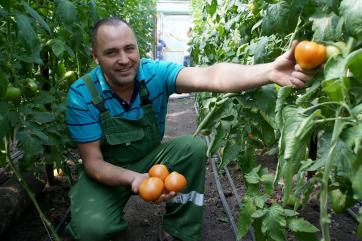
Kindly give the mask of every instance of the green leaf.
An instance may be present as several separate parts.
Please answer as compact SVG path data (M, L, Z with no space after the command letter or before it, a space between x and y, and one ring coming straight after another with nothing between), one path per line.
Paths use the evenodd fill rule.
M319 14L315 15L310 18L313 23L312 28L314 31L313 39L316 41L328 40L332 41L336 41L340 39L342 35L342 23L344 22L340 21L340 18L334 13L332 11L329 15L323 14Z
M349 54L346 58L346 64L351 72L353 73L354 77L361 80L362 78L362 71L361 67L362 63L362 49L359 49Z
M258 210L252 214L252 218L260 218L264 216L266 213L267 215L268 210L262 209L260 209Z
M354 126L345 128L341 136L341 137L348 147L351 148L357 143L358 143L362 141L362 123L359 123Z
M284 241L286 240L284 227L285 228L287 224L286 220L284 216L284 211L282 207L277 204L274 203L269 209L269 210L262 223L262 232L269 235L273 240L278 241Z
M266 201L270 198L266 195L257 195L254 200L256 207L261 208L263 208L266 203Z
M52 39L50 44L53 52L56 57L61 57L63 53L65 50L65 43L62 41L58 39Z
M19 148L23 151L24 155L24 160L27 162L43 152L42 148L43 144L41 140L37 137L32 135L34 134L33 133L32 128L27 127L29 128L23 128L19 129L16 135L16 137L19 143Z
M262 26L262 31L263 35L269 35L277 33L288 33L293 31L296 25L298 18L298 14L294 11L286 1L281 1L275 4L269 4L266 11L266 15L263 17Z
M246 182L250 183L251 184L258 184L260 182L260 178L258 173L260 169L261 166L259 164L259 166L254 168L248 173L244 176L246 180Z
M232 160L237 160L238 158L238 154L239 154L241 150L241 146L240 139L232 139L228 138L224 149L224 153L222 157L222 162L220 163L220 167L224 167L225 166ZM235 142L238 141L239 141L239 143Z
M360 207L359 212L358 218L359 224L357 230L357 235L360 237L362 237L362 207Z
M243 206L240 210L239 215L237 226L238 230L237 231L237 235L238 239L240 239L244 237L247 233L252 223L252 218L250 214L247 209Z
M44 20L38 13L37 11L36 11L32 8L25 2L22 2L22 3L25 8L28 14L29 13L36 21L50 34L52 33L50 28L49 26Z
M350 35L360 40L362 40L362 3L361 1L351 0L343 0L340 5L340 12L341 16L343 16L344 20L344 24L347 31Z
M299 232L312 233L320 231L317 228L309 222L302 218L290 218L292 219L288 220L288 225L291 231L292 230L294 232Z
M40 124L48 123L54 121L55 119L55 117L53 113L47 112L33 112L32 114L36 122L38 122Z
M354 193L356 197L356 199L358 199L362 200L362 187L361 183L362 177L362 166L360 166L358 170L355 174L352 179L352 187L354 191Z
M75 5L71 2L67 0L57 0L57 6L56 13L59 18L67 25L71 25L76 22L77 18L77 9Z
M325 93L329 96L330 100L335 101L342 101L349 96L350 83L350 79L348 78L340 78L338 79L324 80L322 83L322 88Z
M26 43L30 49L37 45L38 41L38 39L36 33L33 28L31 24L31 19L27 16L18 12L16 15L16 23L18 28L18 32L20 39Z
M325 80L338 79L342 77L345 77L345 71L344 73L346 62L345 58L344 58L340 55L338 55L333 58L329 58L325 65L324 70L324 78Z

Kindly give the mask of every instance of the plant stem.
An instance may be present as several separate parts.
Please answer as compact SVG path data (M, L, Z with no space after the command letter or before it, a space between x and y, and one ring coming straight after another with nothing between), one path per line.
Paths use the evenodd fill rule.
M321 183L320 206L320 222L323 240L324 241L330 241L329 226L330 220L328 214L328 206L327 208L328 200L328 192L329 174L331 170L333 153L337 143L338 137L335 132L339 130L338 125L340 124L339 120L336 120L335 122L332 136L331 143L327 158L325 165L325 169L323 175ZM336 113L336 119L338 119L342 107L339 107Z
M337 117L335 118L328 118L314 121L316 122L314 123L324 123L329 121L344 120L352 120L352 118L350 117Z
M15 166L10 157L10 153L8 151L8 144L5 138L5 142L7 158L6 158L9 165L12 170L17 178L20 184L24 189L27 193L34 205L42 221L50 231L55 241L61 241L60 237L57 234L55 230L50 222L46 217L40 207L36 199L34 194L30 189L27 184L22 177L20 173Z

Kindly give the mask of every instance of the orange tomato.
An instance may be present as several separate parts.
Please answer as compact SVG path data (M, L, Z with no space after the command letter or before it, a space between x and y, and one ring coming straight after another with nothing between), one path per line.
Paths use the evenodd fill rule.
M186 178L181 174L175 171L174 171L166 177L165 182L165 187L167 191L172 192L179 192L185 188L187 183Z
M162 164L156 164L149 169L148 173L150 177L157 177L164 181L167 176L169 175L169 171L166 165Z
M142 182L139 188L139 196L146 201L154 201L158 199L162 193L164 189L164 184L162 180L160 178L156 177L149 177Z
M322 64L326 59L326 49L324 45L314 42L305 40L298 43L295 49L295 56L296 62L300 65L302 69L313 69Z

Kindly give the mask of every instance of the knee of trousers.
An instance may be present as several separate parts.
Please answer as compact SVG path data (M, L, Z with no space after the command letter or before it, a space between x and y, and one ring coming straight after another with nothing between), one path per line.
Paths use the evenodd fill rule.
M109 223L100 221L95 219L89 219L86 221L78 222L75 228L72 224L71 228L74 232L76 240L83 241L101 241L110 239L115 232L114 231L116 230L110 230L110 227L113 227ZM122 230L118 230L116 231L120 231Z
M203 166L205 164L206 158L207 145L205 140L200 137L185 136L181 137L182 141L180 141L177 145L177 149L178 148L184 152L185 152L188 157L189 160L192 161L192 165L199 164Z
M177 149L178 149L181 154L182 152L183 160L182 162L185 168L187 166L192 166L193 168L200 167L200 169L203 169L205 165L206 159L206 154L207 148L206 141L202 138L200 137L184 136L180 138L180 142L176 143Z

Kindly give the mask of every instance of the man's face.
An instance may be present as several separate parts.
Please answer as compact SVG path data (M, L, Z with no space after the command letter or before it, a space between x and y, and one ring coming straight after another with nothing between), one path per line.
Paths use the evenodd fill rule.
M95 47L93 50L93 56L95 60L101 67L106 79L110 85L115 85L120 87L134 82L137 72L138 66L140 59L136 38L132 30L124 23L121 23L117 25L103 25L98 29Z

